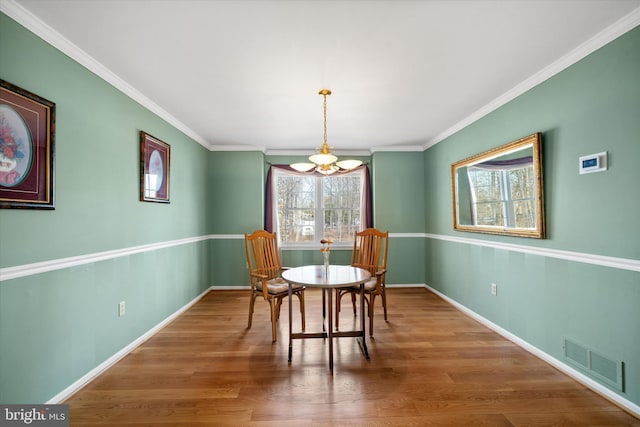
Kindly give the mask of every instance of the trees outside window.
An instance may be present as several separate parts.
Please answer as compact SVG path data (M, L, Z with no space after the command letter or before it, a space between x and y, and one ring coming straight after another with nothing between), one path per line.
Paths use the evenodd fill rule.
M316 246L321 239L331 239L336 244L351 244L356 231L363 229L365 210L365 178L364 167L352 172L325 176L296 174L280 169L275 169L273 173L272 190L273 227L277 231L282 246Z
M499 226L513 228L535 228L535 203L536 197L533 176L533 166L530 164L523 167L517 167L506 169L488 169L480 167L469 167L468 174L473 203L474 225Z

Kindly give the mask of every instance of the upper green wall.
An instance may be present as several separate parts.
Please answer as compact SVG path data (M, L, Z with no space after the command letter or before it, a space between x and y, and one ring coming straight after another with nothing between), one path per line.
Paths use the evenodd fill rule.
M427 207L428 196L425 192L423 177L423 159L421 153L411 152L383 152L374 152L373 163L375 173L372 179L374 198L374 221L377 228L388 230L393 233L424 233L424 212Z
M207 199L207 167L208 151L127 96L4 15L0 13L0 36L1 44L0 78L56 103L55 164L55 211L0 209L0 233L3 243L0 247L0 267L5 267L206 234L207 214L202 202ZM171 204L139 202L139 133L142 129L169 144L171 148L170 183Z
M486 239L640 260L640 220L640 194L631 183L640 182L640 168L636 165L640 155L640 53L640 29L636 28L613 42L433 147L424 152L425 173L430 205L426 219L427 231L431 233ZM450 165L469 156L534 133L543 132L543 168L547 239L542 241L497 237L453 231ZM608 151L608 171L578 175L578 160L579 156Z

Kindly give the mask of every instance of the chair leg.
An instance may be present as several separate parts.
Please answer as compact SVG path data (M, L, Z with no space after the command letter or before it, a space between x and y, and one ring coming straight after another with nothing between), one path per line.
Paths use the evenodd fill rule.
M277 314L278 306L277 302L272 299L268 299L271 311L272 336L272 343L275 343L277 339L276 333L277 319Z
M281 305L284 298L285 297L279 297L281 298L277 298L276 306L276 321L279 320L280 313L281 309Z
M381 289L381 295L383 308L384 314L384 320L387 321L388 321L387 314L387 307L386 290L384 284L382 284Z
M255 293L252 290L250 297L250 304L249 311L248 324L247 329L250 329L252 325L252 317L254 310L255 301L256 297Z
M373 328L374 310L375 294L371 294L370 297L368 309L369 321L369 331L370 337L373 337Z

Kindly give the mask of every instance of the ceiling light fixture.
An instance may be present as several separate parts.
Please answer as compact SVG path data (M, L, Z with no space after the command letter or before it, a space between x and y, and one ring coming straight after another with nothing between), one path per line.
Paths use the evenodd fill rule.
M338 158L332 152L327 142L327 121L326 104L327 96L333 93L328 89L321 89L318 94L323 96L324 130L324 138L323 143L320 149L316 150L316 154L310 156L309 159L312 163L296 163L289 165L294 169L300 172L308 172L314 169L318 172L325 175L329 175L339 170L350 170L359 166L363 163L358 160L348 160L338 161Z

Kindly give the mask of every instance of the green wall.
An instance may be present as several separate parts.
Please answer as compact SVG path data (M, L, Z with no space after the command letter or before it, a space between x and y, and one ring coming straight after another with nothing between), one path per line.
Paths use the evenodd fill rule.
M257 229L263 228L264 184L264 157L262 152L212 152L209 157L208 175L209 189L208 205L209 217L209 232L216 235L227 235L210 240L210 250L213 255L210 261L213 286L249 286L249 278L246 263L243 235Z
M459 242L455 238L471 239L475 242L509 243L529 248L569 251L634 260L640 260L640 194L635 183L640 182L640 169L636 166L640 155L640 27L628 33L464 129L424 152L424 181L428 204L425 215L427 238L425 263L427 284L555 358L562 360L562 341L565 336L625 365L625 389L620 395L636 404L640 402L640 274L637 270L619 269L560 259L554 257ZM537 240L453 231L450 165L458 160L538 131L543 132L543 152L547 239ZM578 157L607 150L609 168L606 172L578 175ZM490 296L490 283L498 284L498 297Z
M211 240L211 251L215 255L211 261L213 286L222 287L249 286L249 279L245 264L244 244L240 237L245 233L263 227L264 216L264 191L267 171L270 164L288 164L306 159L300 156L263 155L259 152L214 152L210 158L209 179L212 183L224 182L226 185L211 185L209 207L211 232L220 236ZM424 263L414 261L424 259L425 247L423 234L425 203L422 154L413 152L379 152L370 157L354 156L369 165L373 191L374 227L390 231L387 283L397 285L409 285L424 284ZM319 252L310 250L282 250L282 263L289 267L322 262ZM346 264L350 263L350 250L333 249L332 262ZM392 236L401 232L404 236Z
M635 29L554 77L422 153L381 151L368 157L374 194L374 226L391 232L387 281L394 285L427 284L561 361L561 339L566 336L625 363L625 399L640 405L640 278L637 272L481 245L485 243L514 244L526 248L573 251L633 260L640 259L639 193L631 183L640 182L640 173L634 163L640 156L640 87L640 29ZM4 15L0 14L0 58L0 77L57 103L56 159L56 211L0 210L0 269L169 241L166 247L0 281L0 403L45 402L210 287L248 286L242 234L263 227L265 174L269 163L289 163L292 159L255 152L210 152ZM453 232L450 165L458 160L537 131L542 132L548 239L542 240ZM138 202L138 133L142 129L172 145L171 205ZM578 156L608 150L608 172L578 176ZM317 251L283 251L283 263L290 266L321 262ZM350 252L335 250L334 261L348 263ZM117 302L127 301L127 315L117 317ZM490 296L489 283L498 283L498 297ZM191 239L185 244L170 244L178 239Z
M0 268L5 268L117 250L207 235L209 213L201 203L208 198L206 169L210 152L119 91L4 15L0 15L0 78L10 82L56 103L55 192L55 211L0 209ZM209 243L196 238L194 242L77 265L0 282L0 403L34 403L47 401L201 293L210 286ZM139 130L144 130L171 145L171 204L139 202ZM117 304L126 300L126 315L118 318Z

